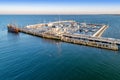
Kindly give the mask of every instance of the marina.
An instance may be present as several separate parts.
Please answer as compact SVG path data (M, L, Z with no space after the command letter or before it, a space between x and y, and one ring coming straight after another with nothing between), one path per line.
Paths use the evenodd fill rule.
M108 28L108 26L103 24L89 24L76 22L76 21L69 20L67 21L59 21L47 23L41 24L29 25L23 28L19 28L19 32L21 32L29 34L36 36L52 39L59 40L66 42L77 44L88 46L100 48L112 50L119 50L118 47L119 43L120 45L120 41L119 39L109 38L101 37L102 33Z

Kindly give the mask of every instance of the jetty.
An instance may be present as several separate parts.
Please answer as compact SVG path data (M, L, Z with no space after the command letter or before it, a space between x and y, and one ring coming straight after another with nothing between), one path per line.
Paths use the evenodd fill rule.
M108 27L107 25L101 24L93 24L79 23L75 21L70 20L68 21L59 21L48 23L41 24L29 25L25 27L21 28L19 28L19 32L21 32L32 35L40 37L52 39L59 40L66 42L77 44L88 46L100 48L112 50L116 50L115 51L119 50L118 44L119 46L120 44L120 39L109 38L101 37L101 36L103 33Z

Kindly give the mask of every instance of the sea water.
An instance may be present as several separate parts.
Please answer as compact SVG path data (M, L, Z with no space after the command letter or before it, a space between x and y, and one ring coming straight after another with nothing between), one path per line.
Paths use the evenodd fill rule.
M109 25L109 28L104 32L102 36L105 37L116 38L120 39L120 16L114 15L0 15L0 80L120 80L120 51L114 51L103 49L74 44L42 38L22 33L16 34L7 32L7 24L12 23L16 24L19 27L24 27L28 25L42 23L46 23L54 21L63 20L74 20L78 22L82 22L100 24L104 24Z

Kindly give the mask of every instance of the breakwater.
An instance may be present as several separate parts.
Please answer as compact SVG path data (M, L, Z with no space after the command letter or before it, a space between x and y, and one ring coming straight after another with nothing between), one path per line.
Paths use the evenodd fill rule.
M101 36L103 33L108 27L107 25L103 25L94 35L93 33L93 37L101 37Z
M102 25L96 24L98 25L93 24L79 23L78 23L74 21L68 20L70 21L60 21L43 24L41 24L29 25L23 28L17 28L19 31L20 32L21 32L32 35L41 37L46 38L60 40L66 42L77 44L88 46L100 48L112 50L119 50L118 45L120 45L120 40L118 39L110 38L100 37L102 34L108 27L107 25ZM13 26L12 28L16 28L16 27Z
M81 36L82 35L77 36L79 35L74 35L64 34L61 36L60 34L59 36L54 34L42 33L38 33L33 31L29 31L29 29L23 28L19 28L19 31L25 33L36 36L41 37L52 39L59 40L66 42L77 44L88 46L100 48L112 50L118 50L118 45L113 41L109 41L109 38L108 40L104 40L108 38L100 38L100 39L96 37L91 37L83 35Z

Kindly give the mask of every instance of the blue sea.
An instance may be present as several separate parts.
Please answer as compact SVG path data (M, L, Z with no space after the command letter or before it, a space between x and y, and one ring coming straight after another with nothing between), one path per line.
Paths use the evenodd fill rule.
M94 23L99 24L105 24L109 25L109 28L104 32L102 36L105 37L116 38L120 39L120 16L116 15L0 15L0 80L120 80L120 51L114 51L103 49L73 44L54 40L46 39L22 33L16 34L7 32L7 24L12 23L14 23L20 27L24 27L27 25L33 24L44 23L60 20L74 20L78 22Z

